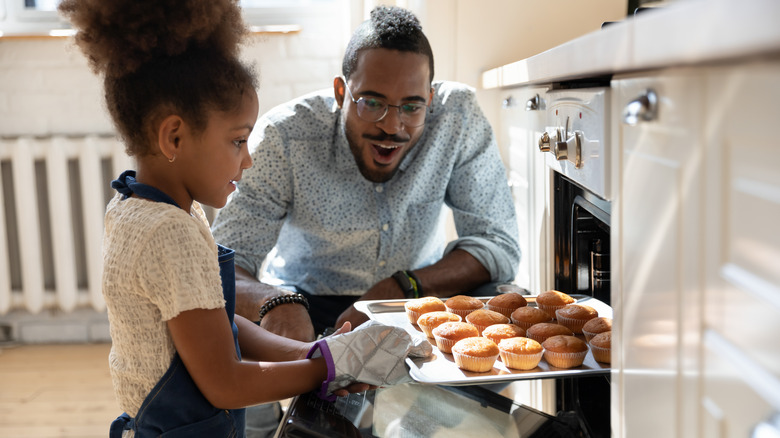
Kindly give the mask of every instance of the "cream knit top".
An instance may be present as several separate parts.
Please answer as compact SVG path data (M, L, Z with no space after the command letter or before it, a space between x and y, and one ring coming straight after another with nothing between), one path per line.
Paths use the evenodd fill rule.
M194 203L190 216L183 210L170 204L132 197L122 200L122 195L117 194L108 205L105 217L105 231L103 243L103 293L107 306L112 342L109 363L114 389L120 408L132 417L136 415L144 399L168 368L176 350L165 322L187 310L224 308L216 245L210 232L207 219L199 205Z

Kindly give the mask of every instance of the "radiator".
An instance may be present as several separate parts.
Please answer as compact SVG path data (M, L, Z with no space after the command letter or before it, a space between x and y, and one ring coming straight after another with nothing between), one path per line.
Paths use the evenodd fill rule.
M51 309L67 312L86 307L102 312L105 308L101 291L102 245L104 207L113 195L109 182L125 169L133 167L132 160L125 154L123 145L114 137L93 136L73 137L42 137L0 138L0 240L0 316L12 311L22 310L34 314Z

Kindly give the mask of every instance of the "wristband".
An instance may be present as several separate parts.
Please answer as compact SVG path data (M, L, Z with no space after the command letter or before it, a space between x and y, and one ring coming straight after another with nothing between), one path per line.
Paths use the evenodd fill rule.
M258 314L259 318L255 324L260 325L263 317L272 309L281 304L301 304L309 311L309 304L307 299L301 294L289 294L277 296L266 301L261 307Z
M412 281L412 283L415 288L415 298L419 298L419 297L423 296L423 290L421 281L419 279L413 271L409 270L408 271L404 271L406 274Z
M392 276L402 290L406 298L419 298L421 295L421 285L418 278L410 271L397 271Z
M316 394L321 399L332 402L336 400L336 396L328 393L328 385L335 379L335 366L332 354L325 339L321 339L313 344L306 356L307 359L322 356L325 360L327 368L327 377L322 383L320 389Z

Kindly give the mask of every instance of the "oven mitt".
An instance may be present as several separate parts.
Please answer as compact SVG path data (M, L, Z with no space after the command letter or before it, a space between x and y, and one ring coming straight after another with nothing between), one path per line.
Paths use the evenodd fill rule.
M326 360L328 369L328 376L317 395L323 399L331 401L336 399L332 392L355 382L359 382L377 386L388 386L411 381L405 362L406 357L429 357L432 353L430 342L412 337L404 328L389 326L372 320L360 325L353 331L327 337L315 342L307 354L307 358L323 356Z

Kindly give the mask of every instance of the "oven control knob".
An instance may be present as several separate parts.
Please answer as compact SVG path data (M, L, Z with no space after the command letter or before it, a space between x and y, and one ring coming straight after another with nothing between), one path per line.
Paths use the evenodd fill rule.
M585 142L584 134L580 131L575 131L564 141L559 141L555 143L553 152L557 160L562 161L567 160L573 163L575 167L579 169L583 166L583 145Z
M550 150L550 144L551 142L549 134L546 132L544 132L541 137L539 141L539 150L542 152L549 152Z

